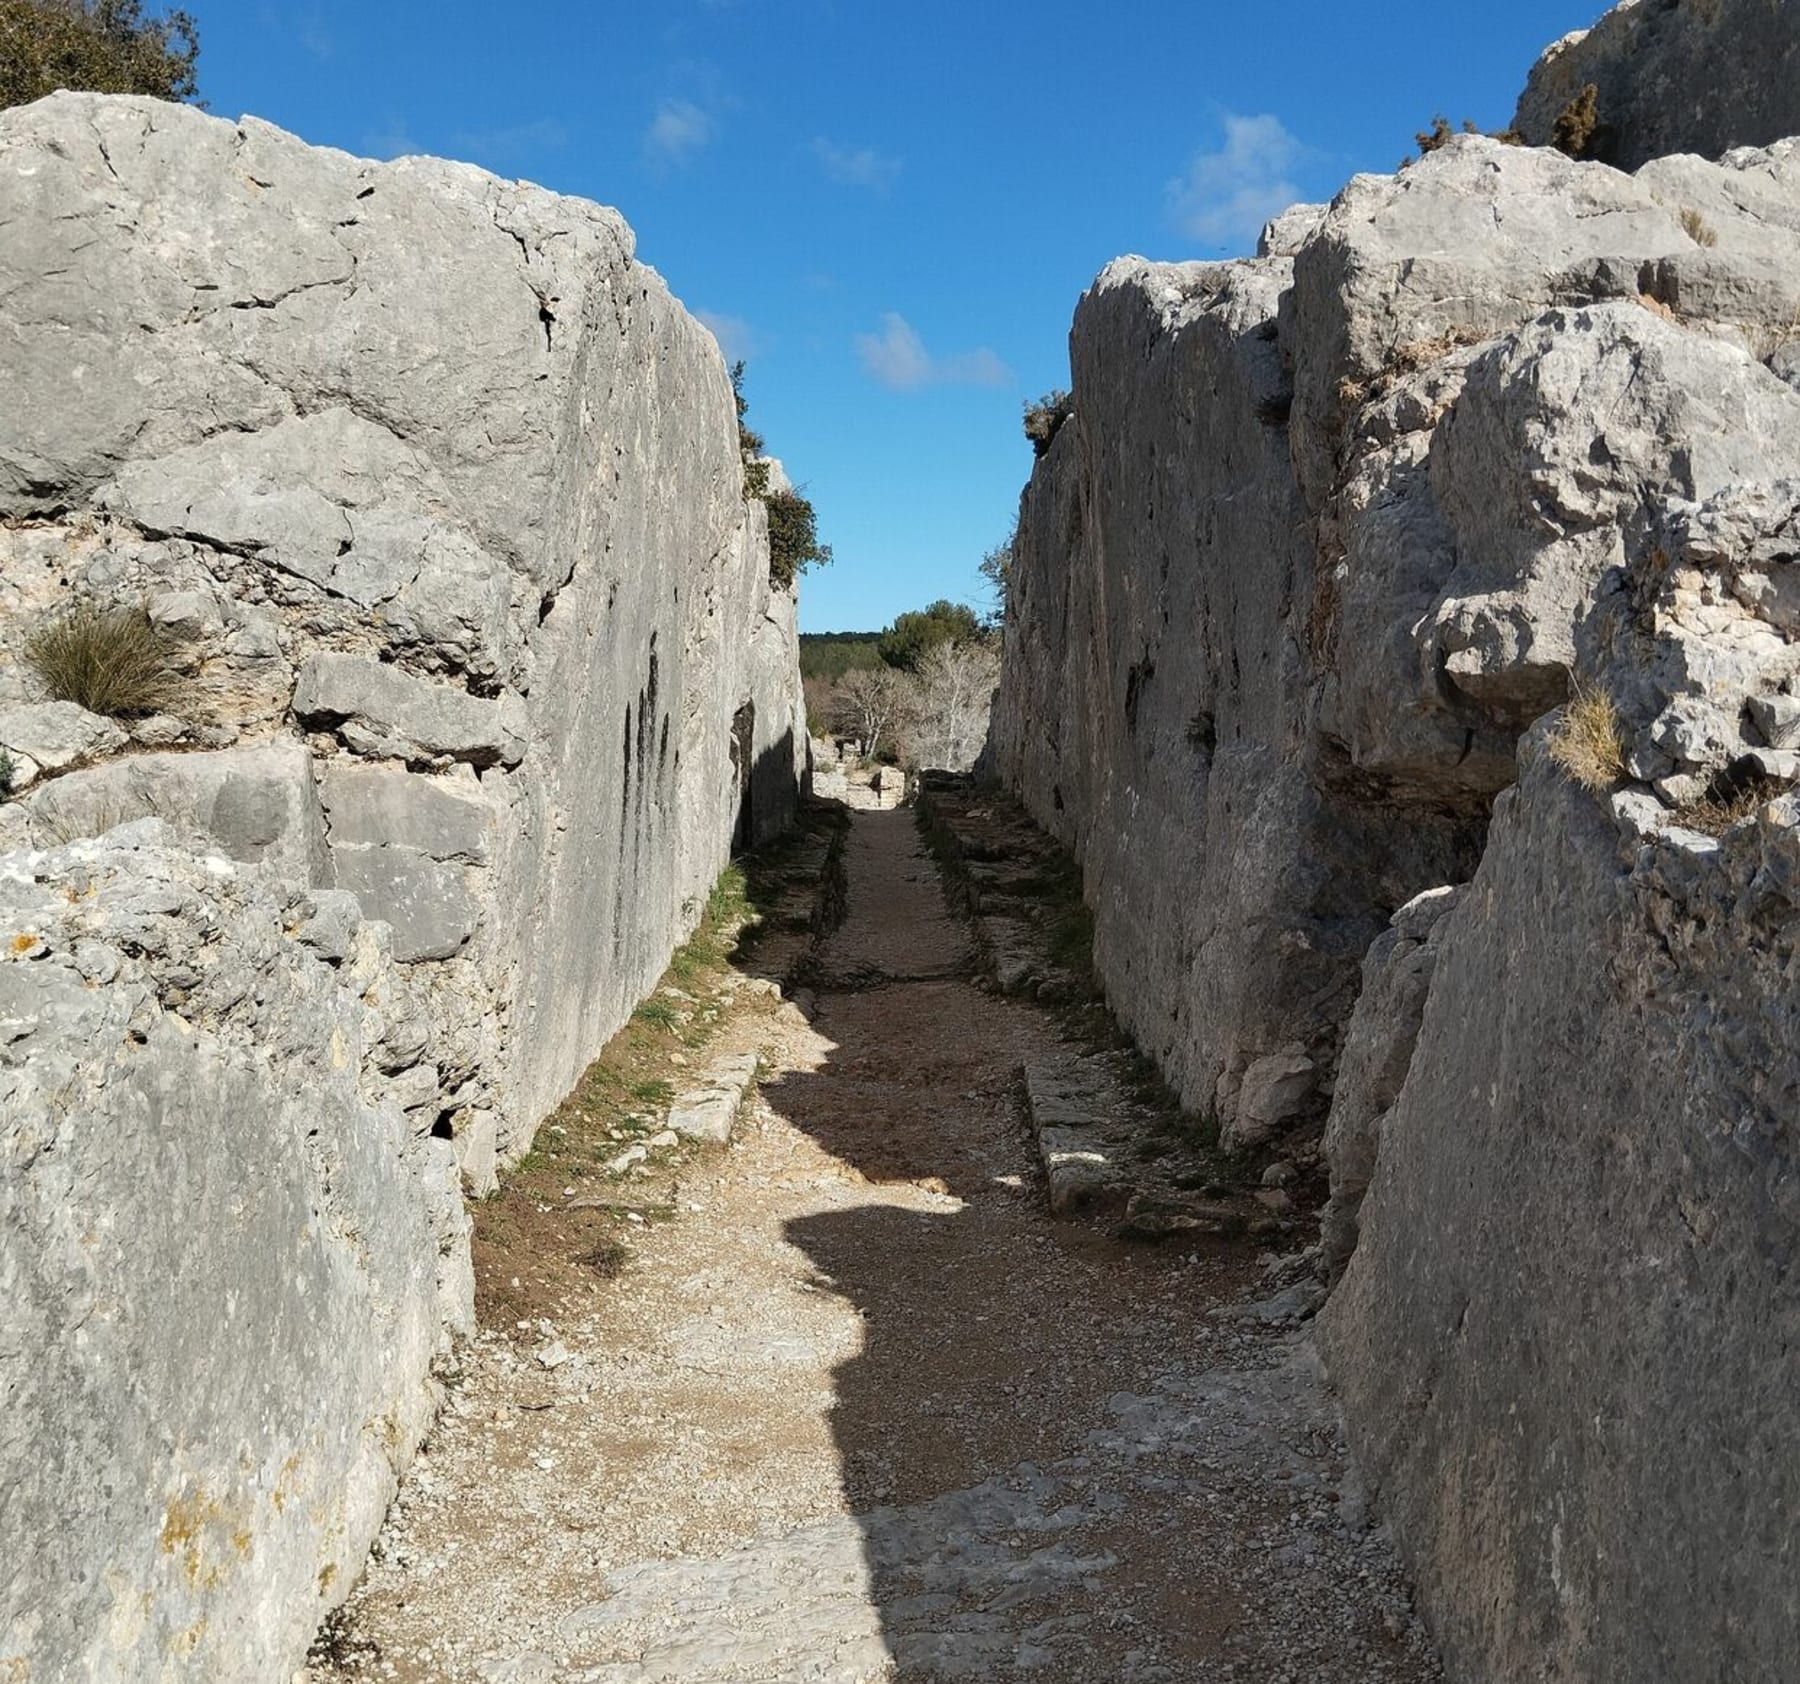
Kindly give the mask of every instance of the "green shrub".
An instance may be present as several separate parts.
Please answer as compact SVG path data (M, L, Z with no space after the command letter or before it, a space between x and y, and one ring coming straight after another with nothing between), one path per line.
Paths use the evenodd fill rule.
M791 588L800 573L810 566L829 564L833 558L831 547L818 541L816 526L816 512L811 502L796 490L769 492L764 499L768 513L771 579L781 589Z
M1585 86L1558 115L1553 124L1551 145L1573 159L1604 161L1611 148L1613 130L1600 121L1597 85L1590 83Z
M744 422L749 403L744 391L745 365L741 358L731 368L730 375L737 416L744 495L748 500L763 501L768 513L771 581L780 589L791 589L801 572L812 566L829 564L833 558L831 547L818 541L815 509L809 499L794 489L771 491L769 485L770 464L763 458L764 438Z
M54 699L74 702L91 712L114 717L150 714L165 710L177 700L182 682L172 641L140 609L104 608L86 602L75 605L29 638L24 657Z
M1004 622L1011 596L1015 552L1018 540L1017 523L1003 542L984 554L978 564L978 570L992 595L993 603L990 625L997 628Z
M899 615L879 639L877 648L881 661L890 667L915 672L927 655L939 645L980 641L982 633L981 623L971 607L939 598L921 611L912 611Z
M195 74L198 40L194 20L184 11L174 10L161 17L145 17L141 0L0 0L0 109L28 103L59 89L149 95L175 101L194 99L197 89Z
M1035 456L1039 458L1045 455L1062 425L1072 415L1072 395L1067 389L1056 389L1037 400L1025 403L1023 426L1025 435L1032 444Z
M799 638L800 670L804 679L822 679L833 683L852 670L873 670L882 665L878 645L881 632L800 633Z

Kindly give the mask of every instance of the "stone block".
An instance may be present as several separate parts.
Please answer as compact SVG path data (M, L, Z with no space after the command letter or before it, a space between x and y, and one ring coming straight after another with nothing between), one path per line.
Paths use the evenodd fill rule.
M448 959L463 950L481 925L482 909L468 888L463 868L441 864L419 850L396 846L336 846L331 850L336 885L355 894L366 918L384 921L392 927L394 958L403 963Z
M292 705L295 718L312 729L337 729L363 753L412 760L447 758L478 766L517 765L527 750L516 709L471 695L444 682L416 677L369 657L324 652L310 658L301 670Z
M321 795L334 846L402 845L436 860L487 864L496 818L494 805L475 782L419 775L395 768L363 766L341 757L326 762L320 778Z
M683 1138L721 1145L729 1142L740 1106L755 1077L757 1060L754 1054L729 1055L712 1063L701 1082L679 1096L671 1110L666 1126Z

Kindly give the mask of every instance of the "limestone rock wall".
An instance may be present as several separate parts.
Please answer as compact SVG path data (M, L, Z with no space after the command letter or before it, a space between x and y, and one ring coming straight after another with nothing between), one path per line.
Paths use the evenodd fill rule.
M13 1550L0 1596L0 1660L25 1679L286 1678L326 1610L353 1585L403 1464L436 1410L432 1357L473 1319L466 1221L452 1150L414 1115L431 1042L427 1006L392 955L387 926L363 922L353 897L287 886L267 871L194 855L162 821L148 819L38 854L6 856L0 874L0 1234L0 1340L7 1354L0 1436L0 1512Z
M1684 151L1715 158L1734 147L1766 145L1800 132L1800 14L1790 0L1623 0L1589 30L1575 32L1549 47L1533 69L1513 124L1531 145L1550 144L1558 115L1590 84L1597 88L1600 130L1595 139L1597 157L1632 170L1653 158Z
M9 1006L0 1073L9 1206L0 1346L35 1353L72 1338L88 1294L114 1330L9 1392L1 1483L10 1535L46 1541L5 1589L0 1658L35 1677L278 1676L349 1583L428 1407L429 1361L467 1312L468 1260L454 1183L482 1191L660 972L732 850L785 824L806 762L792 595L771 589L762 509L745 503L728 375L715 343L642 263L613 211L433 159L375 164L158 101L58 95L0 118L0 732L18 794L0 806L0 884L36 885L0 964ZM143 611L180 647L180 679L161 713L115 721L47 698L25 654L32 635L78 606ZM136 934L115 968L102 951L146 890L118 849L145 824L161 828L131 856L174 885L146 912L181 961L142 976ZM81 1571L88 1587L64 1617L51 1578ZM57 1038L75 975L93 997ZM118 1272L110 1288L90 1286L102 1251ZM284 1271L253 1258L292 1244Z
M1195 1109L1217 1113L1227 1139L1331 1154L1330 1268L1348 1265L1321 1327L1352 1432L1459 1678L1782 1677L1799 1635L1783 1474L1800 1456L1789 1360L1800 1301L1794 1269L1796 881L1800 723L1800 369L1800 144L1652 162L1634 175L1472 137L1271 226L1261 258L1227 265L1114 263L1081 301L1071 337L1074 406L1025 491L991 764L1082 858L1101 975L1117 1008ZM1578 788L1548 754L1565 707L1585 696L1611 705L1618 749L1596 792Z

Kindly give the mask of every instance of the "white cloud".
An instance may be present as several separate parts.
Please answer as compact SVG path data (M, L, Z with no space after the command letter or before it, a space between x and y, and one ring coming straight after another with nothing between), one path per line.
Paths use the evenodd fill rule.
M714 133L713 118L703 109L688 99L670 98L661 103L644 137L645 152L652 162L667 166L678 166L686 163L710 142Z
M365 133L360 142L362 150L369 156L377 159L390 160L404 156L418 156L426 150L399 118L390 117L380 129Z
M855 149L841 147L820 136L811 143L811 151L830 180L842 184L885 191L898 177L903 166L899 159L886 158L867 148Z
M1275 115L1242 116L1227 114L1224 119L1225 141L1221 150L1196 154L1183 175L1167 184L1166 197L1173 225L1192 239L1210 245L1248 244L1254 240L1267 220L1302 197L1292 177L1306 150Z
M755 333L743 318L698 308L694 313L698 320L713 333L728 364L747 359L755 354L758 344Z
M460 132L453 139L459 152L482 158L505 160L566 148L571 137L565 125L553 119L543 118L512 126Z
M866 372L882 384L894 390L909 391L936 384L1006 385L1013 377L996 353L986 348L948 357L934 357L926 348L918 332L898 313L888 312L883 315L881 333L857 335L856 346Z

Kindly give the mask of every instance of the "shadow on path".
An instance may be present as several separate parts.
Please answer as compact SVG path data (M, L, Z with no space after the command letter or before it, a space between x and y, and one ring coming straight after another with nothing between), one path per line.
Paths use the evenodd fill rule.
M967 930L949 914L910 813L857 815L849 840L849 917L821 949L814 1028L835 1046L822 1068L765 1082L766 1102L870 1183L867 1203L790 1219L784 1232L863 1322L862 1352L836 1368L832 1422L880 1643L857 1641L839 1583L809 1617L839 1622L844 1642L800 1677L836 1680L1030 1677L1042 1684L1092 1680L1428 1678L1436 1675L1395 1637L1395 1591L1377 1595L1338 1502L1341 1447L1311 1370L1282 1342L1225 1329L1204 1313L1252 1279L1254 1259L1239 1247L1183 1254L1131 1248L1086 1225L1053 1223L1046 1215L1017 1094L1017 1065L1057 1042L1056 1022L1040 1008L990 995L969 981ZM796 1619L808 1619L806 1591L796 1586Z

